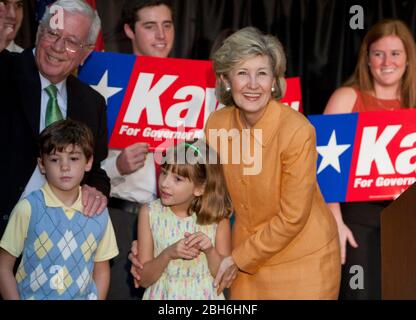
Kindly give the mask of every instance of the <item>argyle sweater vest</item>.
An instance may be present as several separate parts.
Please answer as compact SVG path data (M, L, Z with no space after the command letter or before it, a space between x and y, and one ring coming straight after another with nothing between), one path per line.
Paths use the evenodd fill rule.
M74 213L72 219L68 218L61 207L47 207L41 189L33 192L26 198L31 206L31 214L27 236L22 254L22 259L16 274L16 278L20 299L33 299L37 300L46 299L56 300L61 299L97 299L97 289L92 277L94 264L94 259L97 247L103 236L107 227L109 217L107 209L101 214L89 218L78 212Z

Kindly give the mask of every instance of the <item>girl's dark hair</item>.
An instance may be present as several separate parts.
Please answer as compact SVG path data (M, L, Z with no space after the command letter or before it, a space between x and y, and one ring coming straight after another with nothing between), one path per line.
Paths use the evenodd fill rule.
M162 168L184 177L192 181L195 185L204 187L204 191L202 195L193 200L188 210L188 216L195 212L197 216L197 223L201 225L206 225L221 221L222 219L230 217L232 210L232 206L229 194L226 186L222 168L217 153L203 140L197 139L190 142L181 143L165 152Z

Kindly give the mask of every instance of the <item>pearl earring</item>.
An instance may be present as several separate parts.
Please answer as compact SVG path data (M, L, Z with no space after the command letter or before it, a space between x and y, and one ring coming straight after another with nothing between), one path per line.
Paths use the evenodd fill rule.
M227 92L230 92L231 91L231 87L229 86L227 86L226 89Z
M271 89L272 93L276 92L275 91L275 88L273 86Z

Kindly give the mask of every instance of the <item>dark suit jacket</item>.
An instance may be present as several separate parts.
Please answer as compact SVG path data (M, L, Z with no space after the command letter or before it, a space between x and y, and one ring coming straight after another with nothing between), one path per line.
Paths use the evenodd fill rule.
M36 166L38 153L37 140L39 133L40 105L41 97L41 83L37 67L31 50L26 50L20 54L13 54L4 49L0 54L0 148L1 152L0 161L1 178L0 185L0 237L7 223L7 218L20 197ZM67 117L86 123L93 132L95 144L94 149L94 161L92 170L85 177L83 183L95 187L107 196L109 195L110 185L107 175L100 167L100 162L107 157L108 150L107 141L106 102L100 94L71 75L67 79Z

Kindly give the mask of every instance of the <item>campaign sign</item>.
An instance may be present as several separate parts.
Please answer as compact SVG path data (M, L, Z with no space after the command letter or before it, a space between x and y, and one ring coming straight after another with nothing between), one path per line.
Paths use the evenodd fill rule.
M82 81L88 84L97 91L105 98L107 105L107 115L108 139L110 137L122 103L136 59L136 56L128 54L108 53L92 52L91 54L82 67L79 68L78 73L78 78Z
M319 186L327 202L342 202L388 200L395 199L404 191L416 181L416 110L399 110L393 111L368 112L333 115L309 116L309 120L316 127L318 157L317 170Z
M149 143L151 151L157 148L164 149L173 143L203 136L203 127L210 113L223 106L215 99L215 75L213 71L211 61L149 57L110 53L101 53L93 52L79 72L79 78L101 93L106 99L108 106L108 125L110 136L109 148L123 148L138 141ZM287 83L287 89L285 97L282 101L297 110L302 111L300 83L299 78L288 78Z

